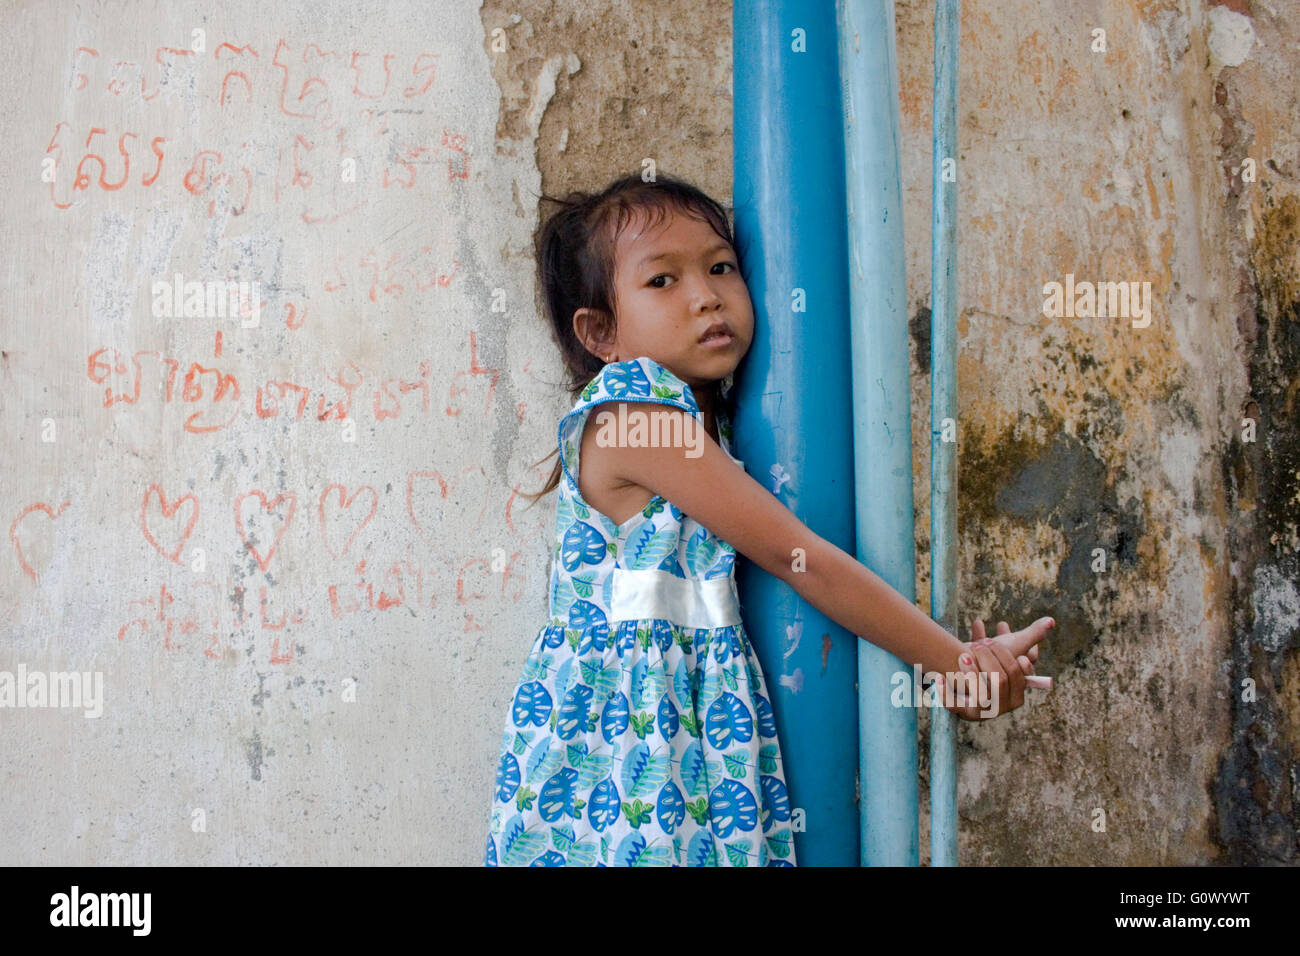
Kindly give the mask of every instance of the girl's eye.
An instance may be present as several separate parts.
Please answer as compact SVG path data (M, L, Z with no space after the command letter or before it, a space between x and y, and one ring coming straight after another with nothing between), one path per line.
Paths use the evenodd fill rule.
M714 272L714 274L725 274L736 271L736 267L734 263L727 261L716 263L711 267L715 270L719 267L725 267L726 272ZM656 288L665 288L665 285L657 284L658 280L672 278L666 274L661 274L655 276L649 280L647 284Z

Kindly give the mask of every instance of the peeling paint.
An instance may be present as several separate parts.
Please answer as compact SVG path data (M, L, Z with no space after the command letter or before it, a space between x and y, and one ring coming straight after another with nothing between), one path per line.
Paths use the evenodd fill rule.
M1253 24L1248 16L1231 10L1224 6L1212 6L1208 14L1210 29L1208 43L1211 54L1224 66L1233 67L1239 66L1249 58L1256 40Z

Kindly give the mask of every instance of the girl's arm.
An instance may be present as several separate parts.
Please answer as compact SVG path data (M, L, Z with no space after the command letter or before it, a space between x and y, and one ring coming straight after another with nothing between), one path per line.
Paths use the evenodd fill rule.
M693 436L688 447L608 447L600 450L610 473L662 496L769 573L791 585L799 595L843 628L872 642L911 665L920 663L924 671L953 674L974 669L958 664L967 647L851 555L809 530L791 511L725 454L693 417L683 411L644 403L626 402L629 416L651 411L651 423L663 415L681 418L662 433ZM804 549L803 570L794 570L796 548ZM686 451L703 449L698 457L687 456Z

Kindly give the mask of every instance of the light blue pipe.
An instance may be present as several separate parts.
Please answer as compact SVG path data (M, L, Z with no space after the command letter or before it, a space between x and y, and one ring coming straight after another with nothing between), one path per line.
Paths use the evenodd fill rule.
M956 429L957 407L956 252L957 190L956 186L960 20L960 0L935 0L932 199L931 348L931 617L957 636L957 456ZM932 866L957 866L955 720L947 710L936 707L930 711L930 837Z
M854 554L851 395L843 153L836 57L836 22L831 6L784 0L736 0L733 7L734 206L741 262L755 307L755 341L736 375L735 449L749 472L818 535ZM790 797L807 830L794 833L799 866L855 866L859 858L855 773L858 751L858 718L854 685L860 641L799 598L790 586L742 560L736 572L745 622L771 692Z
M858 558L903 595L914 599L914 532L908 324L900 174L898 89L893 0L841 0L837 5L850 247L849 273ZM917 714L914 706L896 707L890 702L898 673L904 674L911 704L912 670L906 663L874 645L859 640L859 719L861 802L861 864L910 867L918 864Z

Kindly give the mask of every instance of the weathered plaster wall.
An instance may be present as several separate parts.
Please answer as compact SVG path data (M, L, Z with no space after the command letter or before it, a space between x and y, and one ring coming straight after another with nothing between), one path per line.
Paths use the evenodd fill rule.
M1297 522L1300 503L1296 415L1298 238L1297 13L1296 3L1058 3L964 4L961 68L959 199L961 617L1024 622L1050 612L1058 622L1038 667L1057 678L1057 691L990 725L961 724L961 855L964 862L986 864L1296 862L1300 822ZM730 8L678 2L665 7L488 3L482 9L486 28L503 27L517 51L493 65L503 92L499 131L515 140L545 100L535 158L547 192L598 187L647 158L730 202ZM909 292L913 315L914 429L920 604L928 607L928 327L932 4L900 1L897 14ZM1047 318L1042 286L1075 280L1150 282L1152 322L1143 329L1124 318ZM1255 441L1243 442L1243 419L1255 420ZM1105 29L1106 51L1093 51L1095 28ZM1255 182L1240 167L1253 159Z
M1045 648L1040 669L1058 676L1060 690L1007 721L969 729L962 755L963 855L973 863L1097 863L1296 862L1300 824L1295 796L1295 649L1300 617L1296 593L1296 435L1284 396L1296 381L1295 285L1300 247L1283 224L1295 201L1297 149L1296 26L1284 7L1169 4L1059 4L1023 12L969 8L965 14L962 232L962 595L969 614L1023 621L1050 607L1060 624ZM1123 318L1047 318L1041 314L1043 283L1075 279L1151 281L1152 323L1143 329ZM919 149L924 149L929 25L918 3L902 59L917 95L906 102ZM1245 469L1268 485L1271 514L1242 500L1231 474ZM1258 440L1242 447L1244 418L1255 419ZM1092 29L1106 30L1107 51L1092 52ZM913 224L929 213L922 180ZM1240 166L1253 158L1258 181L1245 182Z

